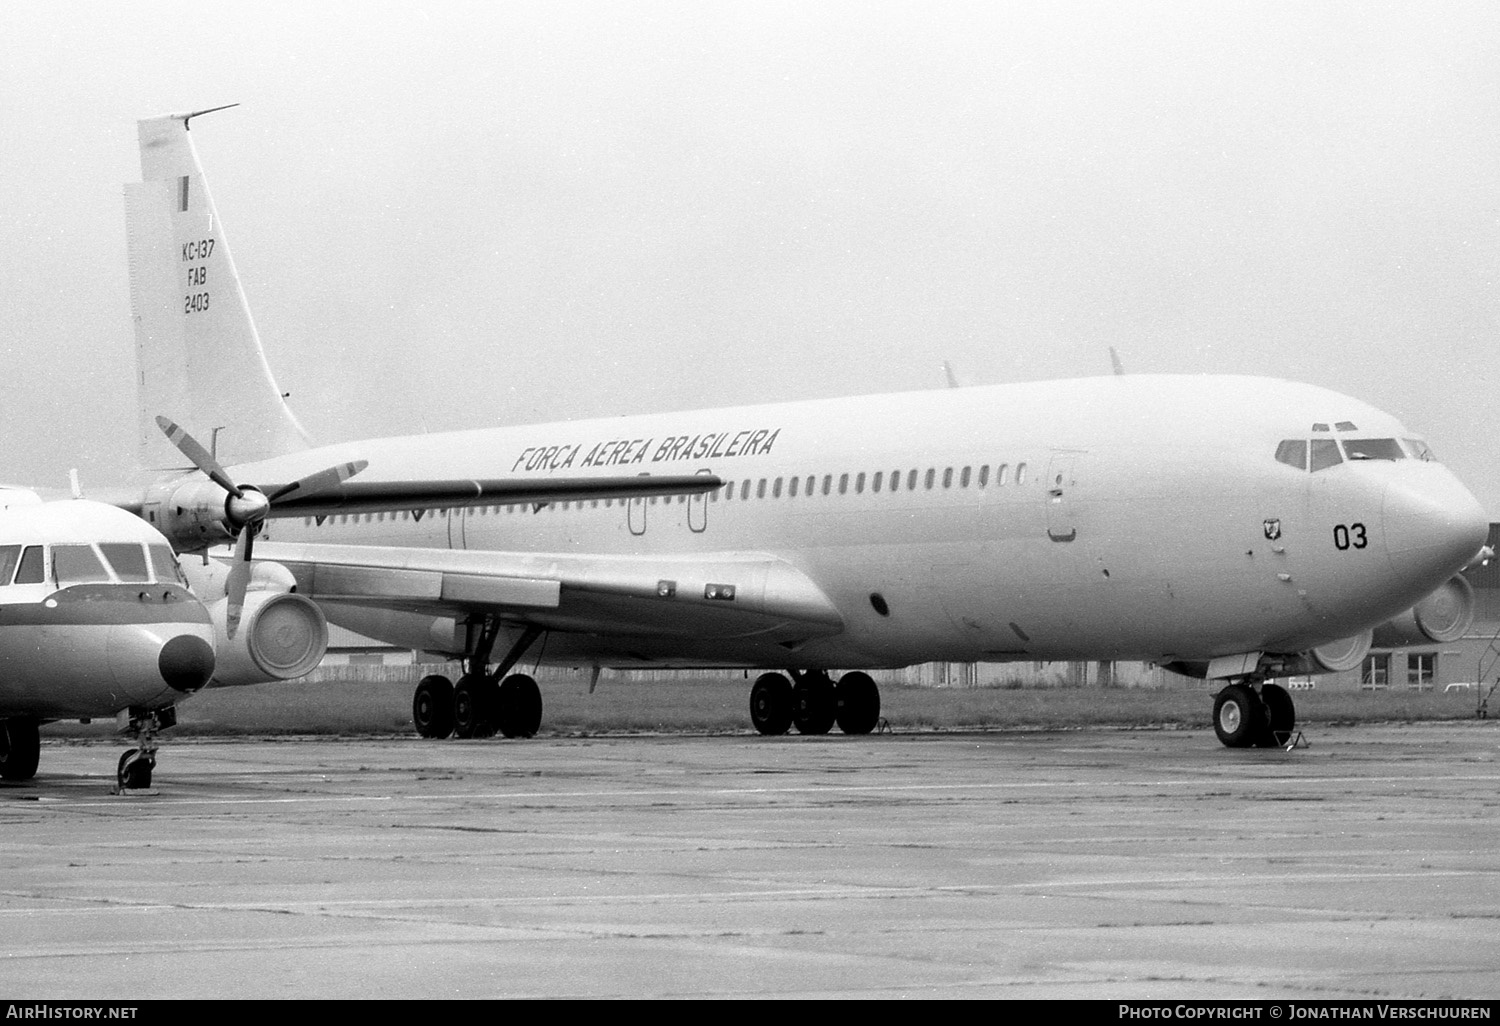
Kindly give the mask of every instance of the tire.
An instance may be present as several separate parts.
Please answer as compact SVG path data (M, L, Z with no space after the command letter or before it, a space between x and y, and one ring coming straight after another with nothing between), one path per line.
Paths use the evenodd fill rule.
M122 754L117 767L117 783L120 790L139 790L151 788L154 759L139 757L138 749L129 749Z
M833 726L837 710L837 704L835 688L830 680L822 673L808 673L792 690L792 721L798 732L805 735L818 735L827 734Z
M760 676L753 685L750 696L750 713L752 722L758 733L767 736L785 735L792 725L792 686L789 680L781 674L768 673Z
M1295 704L1289 692L1279 685L1266 684L1261 687L1260 699L1265 709L1266 717L1265 727L1254 743L1260 747L1282 747L1287 744L1295 728Z
M529 738L534 736L539 729L543 710L542 698L536 681L527 674L515 674L508 677L500 684L498 692L496 722L501 733L508 738Z
M1265 722L1264 707L1252 688L1243 684L1230 684L1220 691L1216 698L1213 711L1214 730L1223 745L1233 748L1251 747L1264 728Z
M464 676L455 687L453 697L454 734L463 739L488 737L494 733L493 719L495 688L487 678L480 676Z
M28 780L34 777L39 763L40 749L38 722L24 717L0 721L0 778L12 781Z
M880 695L878 686L868 674L857 671L842 675L836 687L836 722L843 733L853 735L869 734L879 722L880 706Z
M430 675L423 678L418 684L413 697L413 723L419 735L425 738L444 739L450 736L454 729L454 716L453 685L449 679L440 675Z

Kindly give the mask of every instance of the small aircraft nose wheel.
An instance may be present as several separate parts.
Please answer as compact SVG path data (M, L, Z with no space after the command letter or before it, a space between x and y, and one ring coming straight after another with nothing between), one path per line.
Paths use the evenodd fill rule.
M132 748L124 752L119 761L117 772L118 787L122 791L149 789L151 785L152 773L155 763L154 755L142 753L139 749Z

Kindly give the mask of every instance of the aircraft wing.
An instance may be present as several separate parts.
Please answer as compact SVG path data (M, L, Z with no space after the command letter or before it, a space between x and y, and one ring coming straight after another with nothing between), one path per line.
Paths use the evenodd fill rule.
M707 640L752 638L790 646L843 631L843 621L835 606L812 580L782 558L759 552L648 556L451 550L383 546L267 542L255 547L255 562L270 561L288 568L296 579L297 591L324 606L351 606L429 614L462 622L487 615L548 630L602 635Z

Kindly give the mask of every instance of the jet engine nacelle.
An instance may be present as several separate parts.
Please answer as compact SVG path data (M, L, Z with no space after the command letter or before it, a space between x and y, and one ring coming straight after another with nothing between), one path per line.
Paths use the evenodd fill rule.
M244 508L264 504L264 497L254 487L244 486L245 498L237 499L211 480L190 480L185 482L153 486L148 492L143 503L142 516L168 538L177 551L194 551L234 540L240 524L244 522Z
M220 598L208 605L215 632L215 671L209 687L237 686L292 679L307 674L319 664L327 648L328 630L323 613L312 601L302 596L282 591L251 591L246 594L238 624L231 639L228 630L228 598Z
M1447 643L1460 639L1472 624L1475 605L1474 592L1469 580L1456 574L1433 593L1410 609L1376 628L1374 634L1374 645L1381 648L1393 648L1434 643Z

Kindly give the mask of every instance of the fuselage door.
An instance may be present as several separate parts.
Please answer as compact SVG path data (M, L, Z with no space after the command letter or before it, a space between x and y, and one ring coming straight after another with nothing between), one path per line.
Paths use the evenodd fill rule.
M708 492L688 496L687 519L690 530L696 533L703 533L706 529L708 501ZM710 469L700 469L696 474L707 475L712 474Z
M647 500L644 496L627 499L627 522L630 533L637 536L645 534L647 524Z
M1071 498L1076 483L1075 472L1080 453L1056 453L1049 461L1045 485L1045 500L1047 504L1048 536L1055 542L1071 542L1077 537L1077 530Z

